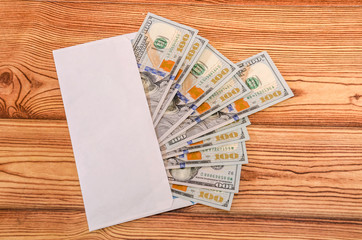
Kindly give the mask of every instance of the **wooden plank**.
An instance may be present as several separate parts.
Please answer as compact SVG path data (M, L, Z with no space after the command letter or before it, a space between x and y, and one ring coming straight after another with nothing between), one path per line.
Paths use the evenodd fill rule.
M326 240L331 239L349 240L361 239L362 235L361 222L352 219L334 218L322 219L290 217L281 215L276 216L266 215L256 215L240 214L235 216L225 213L221 215L208 212L206 207L197 205L183 209L137 220L88 233L84 212L75 210L69 211L60 210L56 211L8 210L0 211L1 222L0 227L0 238L9 240L14 239L91 239L162 239L166 240L173 239L205 239L209 240L220 239L293 239L297 240L316 239ZM195 208L204 211L194 213Z
M72 2L62 3L58 2L18 1L6 1L0 5L0 23L0 83L0 118L65 119L64 111L52 56L52 50L125 33L137 31L146 13L150 11L199 29L201 35L209 39L214 46L235 62L264 50L268 51L295 93L296 97L251 117L253 124L286 125L342 126L360 127L362 123L362 73L362 8L355 7L331 8L287 6L253 6L237 7L212 1L208 2L202 1L196 5L178 4L165 5L158 2L143 4L124 3ZM186 11L188 16L183 16Z
M13 119L14 120L0 120L0 127L1 131L0 142L0 196L1 208L71 208L82 209L83 205L73 153L66 121L38 121L30 120L26 121Z
M51 238L86 239L92 237L107 238L116 236L125 238L142 239L184 239L188 238L219 239L242 237L249 239L275 238L298 239L357 239L362 237L361 223L362 209L362 169L360 163L362 152L362 129L350 127L346 128L327 128L276 126L248 126L251 139L247 144L249 163L243 167L240 192L236 195L230 212L218 210L200 205L123 224L97 231L88 235L81 194L77 177L66 121L42 120L2 120L0 123L0 211L0 236L7 239L16 238L47 239Z
M141 4L178 5L184 5L184 4L200 6L210 5L235 6L282 6L321 6L325 7L336 6L362 6L361 2L358 0L351 0L347 1L337 0L326 0L324 1L320 0L316 1L310 0L275 0L271 1L263 0L203 0L179 0L175 1L169 0L151 0L146 2L141 0L126 0L128 1L120 0L111 0L106 3L119 4ZM94 3L104 3L100 0L45 0L42 2L61 2ZM33 1L38 1L36 0L30 0ZM6 1L12 1L8 0Z

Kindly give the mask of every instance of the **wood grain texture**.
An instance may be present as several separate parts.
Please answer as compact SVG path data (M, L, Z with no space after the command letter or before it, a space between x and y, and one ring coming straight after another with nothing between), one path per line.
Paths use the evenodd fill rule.
M236 7L228 4L204 4L188 5L180 3L167 5L153 2L147 4L84 2L63 2L11 1L2 3L0 18L7 20L0 22L0 81L0 118L65 119L65 117L52 55L52 50L125 33L137 31L147 12L150 11L199 29L201 35L209 39L212 44L233 61L237 62L266 49L295 93L296 97L271 109L258 113L257 117L252 117L253 124L286 125L351 126L360 127L362 122L362 57L362 7L335 7L259 6Z
M215 209L199 205L118 225L88 234L82 199L72 152L66 121L28 120L0 120L0 132L5 133L0 136L0 217L5 220L0 223L0 238L54 239L58 238L77 239L104 239L116 237L135 239L169 239L173 237L181 239L199 238L206 239L222 239L244 237L248 239L279 238L292 239L358 239L362 237L362 168L360 164L362 153L362 128L334 128L271 126L248 126L251 139L247 144L249 164L243 167L239 194L236 195L230 212Z
M147 0L110 0L38 1L0 0L0 239L211 239L362 239L362 2L333 0L322 1L300 0L253 1L245 0L218 1L214 0ZM75 163L51 50L136 31L149 11L196 28L219 50L233 61L237 62L263 50L267 50L292 89L296 97L251 116L252 125L248 128L251 140L246 144L250 163L243 167L239 193L235 195L234 201L230 212L198 205L114 226L89 233Z
M351 0L347 1L339 0L284 0L273 0L269 1L265 0L179 0L175 1L171 0L152 0L148 1L132 0L123 1L125 0L111 0L106 3L129 4L141 4L178 5L198 5L202 6L209 5L218 5L241 6L304 6L321 6L325 7L332 6L362 6L361 1L357 0ZM62 2L89 3L103 3L106 1L98 0L41 0L32 0L32 1L55 2ZM12 1L8 0L6 1Z

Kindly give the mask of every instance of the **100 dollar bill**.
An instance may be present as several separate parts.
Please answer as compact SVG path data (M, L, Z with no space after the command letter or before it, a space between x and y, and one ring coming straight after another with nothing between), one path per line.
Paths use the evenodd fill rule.
M218 116L218 112L196 125L189 130L171 140L161 147L162 154L174 151L181 146L190 145L200 140L199 139L209 135L210 134L214 134L221 130L226 129L230 126L235 126L241 124L245 126L251 125L249 119L246 117L221 127L218 126L213 128L209 128L209 123L214 121L221 122ZM208 133L203 133L206 132Z
M198 156L192 157L191 153L191 160L184 156L182 157L172 157L164 160L164 164L166 169L182 168L199 167L222 165L247 164L248 162L247 154L246 149L245 142L241 142L235 143L229 145L225 145L212 148L193 153Z
M268 52L262 52L237 64L241 69L242 75L242 79L251 90L251 93L242 98L235 101L213 115L207 118L186 131L180 134L166 143L166 149L172 149L177 144L181 144L208 133L209 132L224 126L244 117L267 108L293 96L293 93L267 53Z
M239 125L230 129L224 130L217 134L215 134L197 142L196 143L196 138L194 144L182 147L170 152L163 152L162 155L163 158L167 158L181 155L182 154L186 154L192 152L200 151L211 147L214 147L226 144L233 141L248 141L250 138L248 133L246 129L243 125Z
M219 191L207 189L203 189L192 187L172 184L171 186L172 196L179 197L183 199L198 203L212 207L225 210L230 210L232 202L234 195L234 193Z
M133 42L133 47L147 99L150 109L152 115L154 113L161 99L168 90L180 67L186 56L192 43L198 32L198 30L192 28L172 21L150 13L148 13Z
M237 141L234 141L219 145L215 146L209 146L204 148L199 151L196 151L185 154L180 154L182 155L177 156L178 159L186 161L202 160L235 161L239 159L243 156L243 153L245 149L245 143L240 140L235 140Z
M250 90L241 79L241 73L239 72L236 74L222 86L204 102L185 120L171 133L159 144L162 145L172 139L180 133L184 132L226 106L230 103L240 98L250 92Z
M184 145L181 145L188 147L192 146L201 145L210 141L215 138L216 141L218 141L217 136L219 136L220 141L227 140L230 138L220 136L223 134L233 134L232 132L235 130L242 128L242 130L244 134L245 139L249 139L249 135L246 127L251 124L247 117L240 120L236 121L232 123L218 129L214 131L197 138L193 139L193 140L188 142ZM245 122L241 121L243 120L247 120ZM242 135L242 133L239 134Z
M239 189L240 176L241 170L241 165L231 165L227 166L219 165L218 166L206 167L195 167L179 169L168 169L167 172L168 179L170 183L200 188L204 188L216 190L221 190L227 192L232 192L236 193Z
M237 72L237 66L229 60L209 44L206 47L180 87L155 129L159 141L161 141L166 137L181 123L190 115L221 86Z
M153 117L154 124L156 127L161 118L169 105L181 86L185 79L192 69L192 67L196 62L207 45L208 44L208 40L200 36L196 36L188 53L187 54L185 59L181 67L176 75L175 80L173 81L169 91L166 96L163 102L160 106L160 109L157 114L156 112Z

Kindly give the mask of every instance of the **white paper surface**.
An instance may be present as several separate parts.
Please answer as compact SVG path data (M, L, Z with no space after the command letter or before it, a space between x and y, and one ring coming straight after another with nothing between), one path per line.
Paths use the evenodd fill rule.
M89 229L93 230L151 215L185 206L192 205L189 201L179 200L172 207L173 201L162 159L145 95L130 40L135 34L127 34L127 36L119 36L62 49L53 52L67 119L82 192Z

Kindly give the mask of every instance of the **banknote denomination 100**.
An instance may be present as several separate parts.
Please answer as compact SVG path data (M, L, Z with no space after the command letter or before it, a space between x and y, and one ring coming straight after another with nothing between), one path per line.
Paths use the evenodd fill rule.
M186 119L176 128L160 143L161 145L174 138L174 136L178 136L178 134L186 131L200 122L204 120L227 105L235 100L240 98L250 92L250 90L245 84L242 80L239 74L235 74L235 75L216 91L204 102Z
M174 145L182 144L182 142L187 142L197 137L224 126L232 122L276 104L293 96L293 93L271 59L267 52L262 52L237 64L242 74L242 79L251 90L249 94L242 98L236 100L210 117L201 122L170 140L166 144L168 149L172 149Z
M192 68L191 72L189 73L171 102L170 103L160 121L156 127L156 131L159 141L161 141L166 137L181 123L190 115L221 86L236 73L237 69L236 65L229 60L209 44L207 45L197 61Z
M246 129L246 127L238 126L234 128L233 128L228 131L224 131L218 134L214 134L214 135L190 145L182 147L170 152L162 152L163 159L164 158L166 158L188 153L193 152L200 151L207 148L226 144L233 141L246 141L250 139L249 135Z
M197 188L193 187L179 185L171 184L171 189L173 196L182 198L183 199L199 203L205 205L220 209L226 210L230 210L234 194L234 193L220 191L214 190Z
M167 172L168 179L170 183L188 186L200 188L204 188L216 190L221 190L227 192L238 192L239 186L241 169L241 165L217 165L219 166L205 167L194 167L179 169L168 169Z
M133 48L141 76L142 81L150 109L151 113L153 114L161 99L167 89L170 85L169 82L173 80L185 57L192 43L198 32L198 30L192 28L172 21L150 13L148 13L133 42Z
M192 67L198 59L201 54L207 45L208 40L197 35L189 51L186 56L186 57L174 80L171 85L170 89L162 103L160 104L160 108L158 112L154 114L153 118L155 127L158 123L172 100L177 93L181 85L185 79L192 69Z
M222 165L247 164L248 162L247 154L246 149L245 142L236 142L231 144L214 147L196 152L175 157L164 159L164 164L166 169L180 168L199 167L211 166Z

